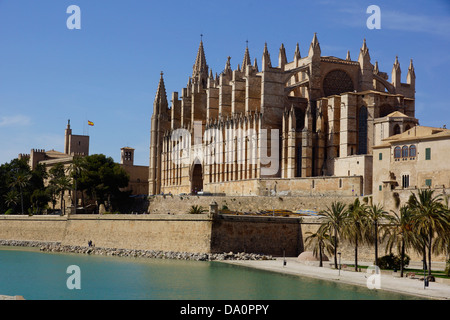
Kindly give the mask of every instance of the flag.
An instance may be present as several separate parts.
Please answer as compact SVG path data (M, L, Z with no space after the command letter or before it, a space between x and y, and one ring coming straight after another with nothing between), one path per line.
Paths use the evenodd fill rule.
M94 126L94 123L90 121L88 121L88 125L90 126Z

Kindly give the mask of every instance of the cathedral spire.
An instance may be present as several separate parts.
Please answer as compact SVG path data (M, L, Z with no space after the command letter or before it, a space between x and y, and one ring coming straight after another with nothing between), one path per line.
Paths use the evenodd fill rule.
M357 60L366 59L367 61L367 57L369 62L370 60L369 50L366 43L366 39L364 38L362 47L361 46L359 57L359 59Z
M300 51L298 42L296 45L296 47L294 55L294 60L298 60L301 59Z
M201 39L196 59L193 67L193 71L192 78L196 79L196 76L202 76L207 79L208 73L208 67L206 63L206 59L202 41Z
M270 54L269 54L267 46L267 43L265 43L264 52L263 50L262 65L262 70L264 70L270 68L271 66Z
M409 68L408 67L407 79L407 83L411 85L414 85L415 83L415 78L416 78L413 64L413 60L411 58Z
M285 50L284 45L285 44L281 44L281 46L279 50L279 61L278 65L283 71L284 69L284 67L287 63L287 59Z
M350 52L348 49L346 59L347 61L351 61Z
M309 56L316 55L316 53L319 57L321 53L321 51L319 43L317 36L317 33L314 33L314 36L312 42L311 42L308 54Z
M360 65L361 77L361 90L372 90L373 88L373 76L374 68L370 60L371 60L369 52L369 50L366 43L366 39L364 38L362 47L361 47L358 58L358 61Z
M251 61L248 46L247 44L246 48L242 64L241 71L242 72L245 74L247 69L250 64L251 66Z
M163 75L163 74L162 70L160 74L160 79L157 90L154 102L154 114L158 114L164 111L168 108L168 104L166 92Z
M400 85L401 81L401 73L400 64L398 60L398 56L396 56L395 61L393 65L391 77L392 79L392 84L396 87Z

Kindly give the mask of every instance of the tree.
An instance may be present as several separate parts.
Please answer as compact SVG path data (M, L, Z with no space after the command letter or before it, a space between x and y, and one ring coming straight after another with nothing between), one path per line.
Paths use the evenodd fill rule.
M366 234L368 229L367 222L367 205L360 203L359 198L356 198L348 207L345 218L345 222L343 226L343 233L355 247L354 255L355 263L355 271L358 271L358 245L366 239Z
M5 195L4 196L4 200L6 204L9 209L14 209L17 205L19 202L19 195L17 191L13 189L12 189Z
M450 229L450 222L444 206L442 200L441 196L433 196L434 190L428 189L419 189L416 196L413 192L408 203L410 206L414 216L414 228L416 232L424 236L424 247L428 252L428 274L431 275L431 259L433 240L435 234L446 234Z
M367 215L370 227L372 231L372 237L374 245L375 251L375 258L374 265L377 265L378 257L378 247L379 231L385 231L385 225L380 223L384 220L390 221L391 219L390 215L385 211L381 205L370 205L368 208Z
M31 180L31 175L26 172L22 172L18 171L19 172L16 172L13 178L13 180L10 184L11 187L19 190L21 205L21 214L24 214L24 198L23 196L24 190L29 184L30 178Z
M71 185L69 177L66 176L66 171L62 163L58 163L49 170L50 178L49 185L56 194L60 194L60 200L61 214L65 214L64 196L64 192L69 189L70 189Z
M337 262L338 233L340 233L345 217L346 205L340 201L336 201L331 204L331 208L327 206L327 209L321 212L320 214L323 218L322 226L331 234L331 231L334 231L333 241L334 251L334 260L335 268L338 269Z
M36 214L41 214L42 210L45 209L48 203L51 199L51 197L48 190L46 189L35 189L32 194L31 196L31 200L33 207L33 213Z
M75 214L76 212L78 203L77 196L77 183L83 172L86 170L85 159L84 157L75 157L72 162L69 168L70 176L72 177L74 192L73 199L74 197L74 202ZM82 195L83 207L84 205L84 200L83 193L82 191Z
M407 248L415 246L414 245L417 241L416 234L413 229L413 213L408 205L403 205L405 206L400 207L399 214L393 211L392 224L388 229L386 247L386 252L392 252L393 247L395 246L400 256L400 276L403 277L404 269L404 261L406 256L405 252Z
M8 212L21 212L23 215L32 204L31 198L35 190L44 190L44 179L46 176L45 166L41 165L37 165L33 171L29 166L26 158L18 159L17 158L0 166L0 212L3 212L9 208ZM20 208L18 211L16 207L19 202L20 204ZM15 195L17 195L17 204L16 199Z
M77 187L81 190L85 191L90 197L96 201L98 205L107 201L109 206L113 207L118 205L122 193L119 189L128 186L129 181L129 177L125 170L110 157L100 154L94 154L96 155L86 156L80 165L83 169L78 171L77 176Z
M320 227L316 233L309 232L305 233L310 235L305 238L305 246L313 248L313 255L319 258L319 267L323 267L323 254L325 250L328 254L332 254L334 247L332 243L331 237L327 231L325 227Z

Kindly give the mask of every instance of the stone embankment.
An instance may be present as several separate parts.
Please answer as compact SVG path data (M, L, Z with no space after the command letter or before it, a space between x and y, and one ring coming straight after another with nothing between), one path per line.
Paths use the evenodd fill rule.
M104 248L92 246L77 246L61 245L61 243L55 242L22 241L12 240L0 240L0 246L12 246L31 247L38 248L44 252L74 253L124 257L138 257L145 258L168 259L186 260L207 261L241 260L274 260L273 256L253 253L235 253L231 252L227 253L199 253L147 250L122 249L116 248Z

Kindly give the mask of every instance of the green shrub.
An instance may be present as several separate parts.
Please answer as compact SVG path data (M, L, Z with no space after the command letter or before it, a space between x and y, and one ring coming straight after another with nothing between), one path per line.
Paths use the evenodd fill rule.
M401 260L399 256L394 256L392 253L390 254L377 259L377 266L381 269L394 269L399 270L401 266ZM403 261L403 266L406 267L408 266L410 261L410 257L406 254Z
M192 206L191 207L188 212L190 214L202 214L207 212L208 211L201 206L195 205L194 205Z

